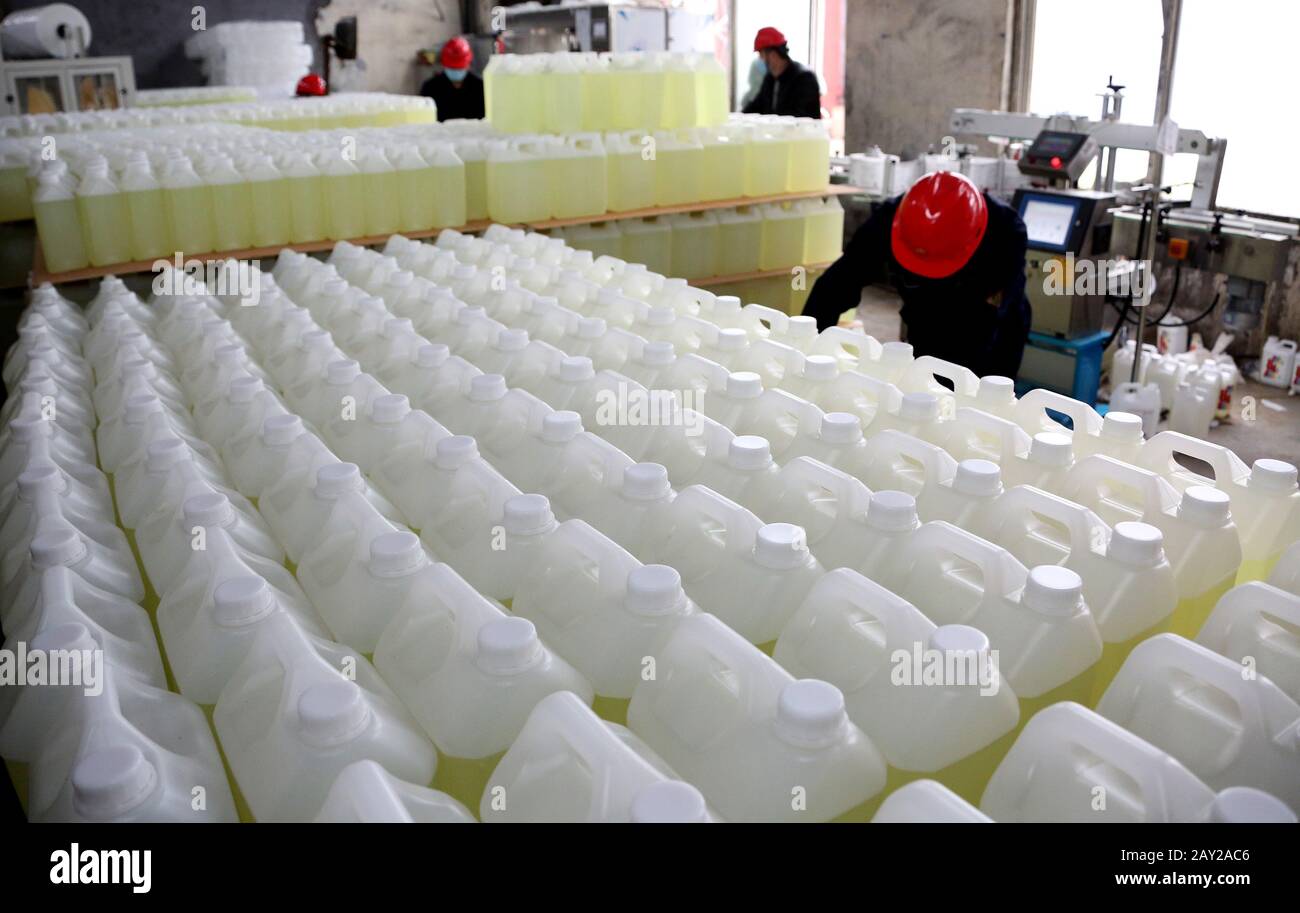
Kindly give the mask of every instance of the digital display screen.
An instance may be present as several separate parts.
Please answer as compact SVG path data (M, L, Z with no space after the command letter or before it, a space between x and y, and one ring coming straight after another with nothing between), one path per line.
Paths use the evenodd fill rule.
M1081 145L1082 136L1067 134L1056 134L1044 132L1040 134L1031 147L1032 151L1035 155L1058 156L1065 158L1072 157L1078 150Z
M1064 250L1067 244L1077 209L1077 203L1046 200L1039 198L1026 198L1021 211L1021 216L1026 226L1028 239L1031 244Z

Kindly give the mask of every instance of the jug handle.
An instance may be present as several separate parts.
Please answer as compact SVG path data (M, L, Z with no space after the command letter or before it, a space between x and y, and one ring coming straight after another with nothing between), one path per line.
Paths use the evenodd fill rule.
M1007 512L1014 518L1029 519L1033 513L1041 514L1065 527L1069 537L1069 548L1072 557L1076 557L1082 552L1089 550L1103 554L1111 533L1110 527L1090 509L1061 497L1029 485L1021 485L1007 490L995 503L993 510L998 513Z
M789 319L786 313L770 307L755 303L749 303L742 308L742 314L747 317L747 330L752 336L765 338L771 335L780 335L787 331Z
M724 527L725 545L728 551L752 549L761 521L751 512L704 485L691 485L679 491L671 506L675 514L684 509L695 508Z
M923 551L950 555L974 565L980 570L983 580L983 592L1005 595L1022 586L1027 572L1023 565L1000 547L982 538L944 521L932 521L922 525L915 534L914 544ZM1006 570L1008 566L1017 569L1018 580L1008 580Z
M1162 525L1154 519L1167 511L1172 511L1178 504L1177 492L1170 483L1154 472L1123 462L1102 454L1095 454L1079 462L1069 474L1067 482L1070 495L1079 487L1088 487L1099 481L1114 481L1130 484L1141 492L1144 503L1143 514L1145 522Z
M842 384L854 390L863 392L867 398L877 404L876 417L882 412L896 412L901 404L903 393L897 385L865 374L856 370L847 370L840 373L836 381L837 384Z
M1018 424L974 407L958 407L955 418L965 420L981 428L992 430L997 434L1001 442L999 462L1004 463L1013 458L1026 455L1031 445L1030 435Z
M1044 410L1049 409L1065 414L1072 419L1075 433L1100 434L1103 419L1092 407L1078 400L1044 388L1036 388L1023 395L1017 404L1018 421L1024 429L1032 434L1044 430L1069 431L1052 420L1053 428L1044 428L1043 421L1048 420Z
M780 482L791 480L804 490L814 486L830 491L836 500L835 519L865 515L871 492L864 483L847 473L808 456L800 456L786 463L779 471Z
M832 355L838 359L850 361L855 368L864 360L871 361L879 360L883 345L875 338L865 333L838 326L831 326L821 332L812 348L812 353Z
M1167 430L1159 433L1147 441L1142 450L1143 457L1148 469L1162 476L1167 476L1175 469L1195 476L1206 484L1231 494L1231 484L1249 474L1249 470L1233 451L1223 446L1172 430ZM1178 453L1201 460L1209 464L1213 473L1212 477L1207 478L1175 464L1173 458Z
M1135 647L1116 677L1115 683L1128 684L1129 690L1138 691L1143 681L1148 681L1162 670L1176 670L1184 672L1198 682L1228 696L1236 707L1242 723L1254 726L1257 731L1263 731L1266 724L1264 709L1257 698L1258 694L1243 675L1239 664L1218 654L1199 644L1170 633L1163 633L1150 638ZM1104 697L1097 710L1106 703Z
M872 451L869 458L872 465L878 458L879 449L883 449L891 465L897 465L898 456L909 456L922 465L925 476L924 484L928 487L936 482L951 480L956 473L957 463L944 449L896 429L886 429L868 440Z
M932 392L944 396L974 397L978 389L979 379L971 370L961 365L929 355L917 356L913 363L910 372L917 379L924 392ZM953 384L952 392L936 382L936 378L950 380Z

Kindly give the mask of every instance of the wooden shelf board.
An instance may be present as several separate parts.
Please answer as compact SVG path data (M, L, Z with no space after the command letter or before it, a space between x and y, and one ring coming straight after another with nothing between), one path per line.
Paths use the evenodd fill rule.
M831 184L818 190L785 193L756 197L744 197L652 207L622 212L609 212L593 215L535 221L528 221L527 226L534 230L540 230L603 222L730 208L829 196L838 196L862 193L863 189L845 184Z

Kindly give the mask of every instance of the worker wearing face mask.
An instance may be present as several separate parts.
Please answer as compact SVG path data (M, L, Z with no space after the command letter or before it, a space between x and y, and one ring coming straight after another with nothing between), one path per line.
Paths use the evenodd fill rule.
M454 119L482 119L485 114L483 81L469 70L473 57L469 43L462 37L458 36L445 43L439 55L443 70L425 82L421 89L421 94L434 100L439 122Z
M754 41L754 49L765 68L766 74L756 97L742 108L744 113L770 114L812 118L821 118L820 87L816 74L790 58L787 42L783 34L775 28L766 27L759 30Z
M983 192L965 176L943 170L922 176L903 196L880 203L853 236L842 255L815 283L802 313L817 319L819 329L835 325L842 313L857 306L865 284L888 281L902 298L901 316L916 355L932 355L967 367L980 376L995 375L1016 378L1029 331L1032 310L1025 294L1027 230L1016 210Z

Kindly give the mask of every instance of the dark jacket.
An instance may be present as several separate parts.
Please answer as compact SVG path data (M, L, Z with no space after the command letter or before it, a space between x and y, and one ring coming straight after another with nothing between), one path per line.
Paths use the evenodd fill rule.
M820 89L816 74L792 59L779 78L775 78L769 73L765 76L758 93L750 103L743 108L744 113L770 114L821 119Z
M803 312L817 319L819 329L836 324L841 313L857 306L864 285L888 281L902 297L901 315L916 355L932 355L966 366L980 376L993 374L1016 377L1029 330L1031 311L1025 292L1026 229L1016 210L986 195L988 222L983 239L968 263L950 277L930 280L904 270L893 257L890 240L892 224L901 196L879 204L868 220L855 233L842 256L815 283Z
M440 72L424 82L421 88L421 95L432 98L436 105L438 122L454 119L482 119L485 115L484 93L482 80L472 72L467 73L461 86L457 88L444 73Z

